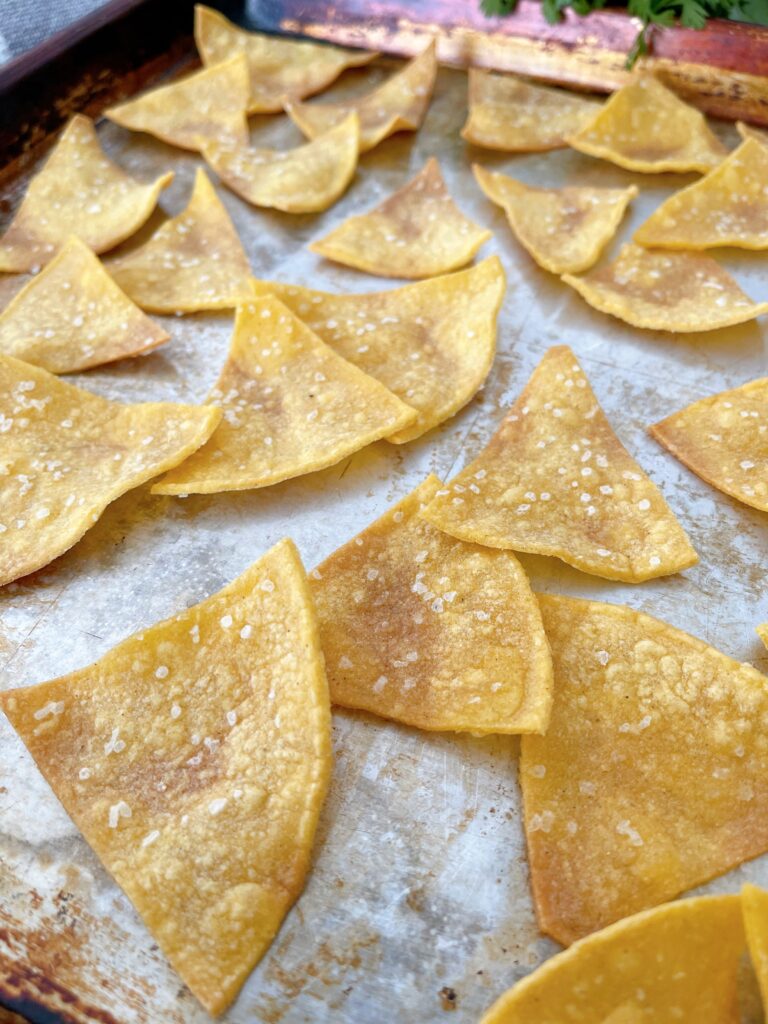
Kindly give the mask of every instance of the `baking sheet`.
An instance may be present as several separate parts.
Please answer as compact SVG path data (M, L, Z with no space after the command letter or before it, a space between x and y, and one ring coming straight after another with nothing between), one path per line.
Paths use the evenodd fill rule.
M609 255L666 195L693 177L631 174L570 150L516 157L472 149L458 135L466 113L466 76L444 69L422 131L395 136L364 156L352 189L330 210L320 216L292 216L256 210L219 187L257 275L334 291L368 291L397 286L323 261L306 250L306 242L378 202L437 155L453 195L467 213L496 233L481 255L499 252L509 279L499 325L498 355L485 389L465 410L431 434L402 448L379 443L328 470L260 491L179 498L151 497L146 486L117 500L75 548L43 571L0 591L0 686L11 689L86 666L126 636L219 590L285 534L294 538L309 569L433 472L448 478L479 451L549 345L571 344L620 438L659 485L701 554L700 564L682 574L635 586L599 580L545 557L521 557L536 589L626 603L651 613L766 671L768 658L752 629L768 617L768 517L726 498L687 471L645 434L646 426L696 398L766 374L765 325L756 322L709 334L678 336L641 332L589 309L575 293L534 264L509 233L503 213L483 197L470 175L472 159L539 185L578 183L616 187L635 182L642 190ZM335 773L306 890L224 1020L233 1024L353 1024L473 1022L495 997L558 948L538 935L529 892L516 769L517 739L426 734L349 711L334 714ZM0 721L0 992L13 985L30 994L26 1012L35 1020L34 1006L60 1007L62 1021L131 1024L202 1024L209 1019L164 961L130 904L97 862L3 717ZM201 401L218 374L232 326L229 314L157 318L172 333L171 343L145 357L74 377L80 385L114 399ZM146 178L173 167L176 179L161 201L169 214L184 207L198 159L105 122L99 127L104 147L125 169ZM727 251L722 260L754 299L768 297L764 255ZM302 141L288 118L255 118L252 131L260 143L282 148ZM768 858L760 858L701 890L734 891L746 879L768 886ZM391 72L391 62L348 74L327 98L366 90ZM0 280L0 303L5 304L21 279ZM162 219L157 214L131 244L144 238ZM717 129L733 145L736 132L725 124Z

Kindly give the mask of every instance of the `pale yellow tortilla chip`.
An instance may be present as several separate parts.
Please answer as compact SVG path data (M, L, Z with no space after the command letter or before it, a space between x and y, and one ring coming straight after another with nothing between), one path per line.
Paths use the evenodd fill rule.
M754 303L741 289L736 282L715 260L698 253L648 250L630 243L622 247L616 260L595 270L583 277L564 274L562 279L572 287L594 308L640 328L680 333L709 331L749 321L768 312L768 302Z
M360 152L368 151L392 134L399 131L416 131L421 126L430 103L437 72L436 44L432 40L421 54L414 58L401 70L392 76L382 85L364 97L346 102L306 104L288 101L284 107L294 122L307 137L313 139L326 132L355 111L360 118Z
M211 436L221 415L218 409L167 403L120 404L65 383L44 370L8 356L0 357L0 586L43 567L73 546L100 516L106 506L122 494L180 463Z
M32 179L21 203L0 242L0 272L23 272L38 269L52 258L58 248L71 234L75 234L97 254L111 249L132 235L148 219L155 207L160 193L173 179L173 172L164 173L152 183L144 184L131 177L106 157L99 144L93 123L88 117L78 114L70 120L40 172Z
M639 913L584 939L549 960L499 998L482 1018L481 1024L676 1024L738 1024L738 964L745 944L739 896L732 894L691 898Z
M238 308L229 356L209 401L223 410L222 422L205 446L152 487L153 494L209 493L262 487L333 465L352 453L410 423L417 414L378 382L333 352L276 298L270 295Z
M741 889L741 907L749 952L762 997L763 1007L768 1010L768 892L754 885L747 883Z
M422 729L501 733L544 732L548 723L552 698L552 665L538 607L523 569L513 554L460 542L431 526L418 514L442 483L432 476L350 542L337 550L310 574L332 701L343 706L360 709Z
M485 449L440 491L423 513L439 529L468 542L557 557L580 570L609 579L637 582L680 571L696 563L697 554L660 492L625 449L613 431L572 351L566 345L550 348Z
M256 295L275 294L331 348L380 382L419 413L414 422L386 439L399 445L414 439L453 415L470 400L483 383L491 367L495 350L497 317L505 291L505 276L499 257L493 256L466 270L383 292L335 295L277 282L253 281Z
M559 189L545 189L528 186L508 176L474 165L473 171L480 188L490 200L503 207L514 235L537 263L550 272L558 274L579 272L592 266L615 234L631 200L637 196L638 190L634 185L623 189L612 189L572 186Z
M764 144L768 144L768 133L764 130L756 128L744 122L736 121L736 127L742 140L746 140L750 138L754 139Z
M300 99L326 89L345 69L367 64L377 57L378 53L362 50L351 50L304 40L294 40L241 29L215 10L200 4L195 6L195 40L204 65L214 65L242 52L247 58L250 75L249 113L268 113L282 111L284 98Z
M758 635L766 647L768 649L768 623L762 624L756 627L756 631Z
M768 512L768 378L762 378L696 402L650 427L650 434L697 475L721 491L754 508Z
M107 269L124 291L142 308L152 312L167 313L233 308L250 297L250 266L235 228L205 172L198 168L188 206L175 217L167 221L141 246L108 262Z
M215 1015L227 1007L269 945L302 888L309 867L315 830L330 778L331 760L329 699L312 600L298 554L290 540L280 542L229 586L201 603L123 641L95 664L52 681L2 694L0 704L55 793L108 871L124 890L169 961L207 1010Z
M639 74L629 83L615 92L595 114L593 118L567 139L570 145L581 152L612 162L626 169L648 173L697 171L705 174L722 161L727 151L710 129L703 114L677 97L651 74Z
M468 142L485 148L513 152L532 152L549 150L567 146L567 137L575 133L590 120L601 106L601 102L572 92L531 83L510 75L502 75L470 67L468 74L469 96L469 114L461 133Z
M226 185L248 202L256 206L270 207L291 213L319 212L328 208L342 195L354 177L358 160L359 123L355 113L310 143L285 151L213 144L204 149L205 159Z
M461 268L471 261L479 249L492 236L490 232L466 218L453 201L444 182L437 159L431 158L419 174L382 203L365 214L351 217L318 241L308 246L312 251L330 260L380 276L419 279L446 273Z
M0 316L0 352L39 366L53 373L71 373L148 351L168 340L169 334L146 316L119 288L90 249L75 236L71 236L41 273L32 279L16 294Z

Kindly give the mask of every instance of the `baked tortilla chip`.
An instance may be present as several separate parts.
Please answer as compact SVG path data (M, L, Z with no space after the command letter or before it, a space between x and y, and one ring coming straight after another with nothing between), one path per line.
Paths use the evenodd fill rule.
M380 382L419 413L416 420L386 439L399 444L413 440L453 415L469 401L484 382L493 362L496 338L496 321L505 290L505 276L500 260L495 255L466 270L384 292L336 295L275 282L254 281L256 295L275 294L331 348Z
M520 770L532 887L541 930L564 944L705 882L768 850L768 751L763 724L768 713L768 680L751 666L736 661L672 626L627 607L539 594L545 629L552 649L556 696L547 735L523 739Z
M740 288L737 283L715 260L697 253L647 250L638 245L627 244L622 247L616 260L580 278L564 273L563 280L571 286L594 308L640 328L681 333L709 331L749 321L768 312L768 303L754 303Z
M568 138L569 144L579 151L611 162L629 170L649 173L697 171L705 174L719 164L726 154L726 150L709 128L703 114L677 97L651 74L641 74L614 93L586 124Z
M355 538L335 552L310 574L333 703L360 709L422 729L506 734L545 731L552 700L552 665L538 607L525 574L514 555L460 542L431 526L418 514L442 484L434 475Z
M417 414L379 383L334 353L276 298L270 295L238 308L229 356L209 401L223 410L223 421L205 446L152 487L153 494L211 493L262 487L331 466L352 453L410 423Z
M248 202L256 206L270 207L291 213L319 212L327 209L344 193L354 176L358 160L359 125L357 115L353 113L341 123L310 143L285 151L278 151L225 144L212 144L204 149L205 159L226 185Z
M650 434L697 475L721 491L754 508L768 512L768 378L762 378L696 402L650 427Z
M106 868L124 890L169 961L202 1004L214 1015L225 1009L266 950L303 887L309 866L315 830L331 772L329 699L312 600L298 554L290 540L279 543L229 586L201 603L122 642L95 664L52 681L1 694L0 704L48 782Z
M182 212L162 225L145 244L108 262L108 270L120 286L143 309L159 313L189 312L232 308L251 297L249 263L235 228L205 172L198 168L189 204Z
M222 415L217 409L168 403L120 404L65 383L40 368L0 354L0 557L0 586L43 567L73 546L117 497L178 464L207 440Z
M110 277L99 260L88 247L75 236L71 236L41 273L26 284L14 297L0 316L0 351L41 367L53 373L71 373L148 351L168 340L169 335L138 308Z
M746 883L741 889L741 906L748 947L752 963L761 993L763 1006L768 1008L768 892L754 885Z
M217 11L199 4L195 8L195 40L204 65L215 65L243 52L247 59L250 76L249 113L269 113L283 111L283 98L300 99L326 89L345 69L366 64L377 58L378 53L361 50L352 50L301 40L296 40L242 30Z
M414 58L382 85L363 98L339 103L307 104L287 102L285 108L294 122L307 137L313 139L328 131L355 111L360 118L360 152L368 151L397 131L416 131L422 124L432 96L437 70L436 46L433 40L421 54Z
M111 249L136 232L154 211L160 192L173 180L173 172L168 172L147 185L131 177L106 157L99 144L93 123L88 117L78 114L70 120L40 172L33 178L13 219L0 241L0 272L34 271L49 261L59 247L71 234L75 234L97 254Z
M464 541L557 557L580 570L609 579L637 582L680 571L696 563L698 557L663 497L615 435L572 351L566 345L550 348L485 449L455 479L438 493L423 513L435 526Z
M580 941L567 950L551 958L498 999L482 1018L481 1024L650 1024L673 1024L679 1020L699 1024L734 1024L738 1019L738 965L745 943L739 896L730 894L691 898L638 913Z
M418 279L447 273L465 266L491 236L490 232L466 218L453 201L446 187L437 159L431 158L420 173L382 203L365 214L351 217L318 241L308 246L312 251L330 260L380 276Z
M497 74L471 67L468 72L469 92L469 115L461 133L464 139L473 144L486 148L511 152L533 152L549 150L567 146L567 137L574 134L591 119L602 103L579 94L527 82L512 75Z
M490 200L504 208L511 228L520 243L540 266L553 273L559 274L579 272L592 266L616 232L629 203L639 193L635 185L624 189L580 187L567 187L560 189L545 189L528 186L508 176L473 165L473 171L480 188Z

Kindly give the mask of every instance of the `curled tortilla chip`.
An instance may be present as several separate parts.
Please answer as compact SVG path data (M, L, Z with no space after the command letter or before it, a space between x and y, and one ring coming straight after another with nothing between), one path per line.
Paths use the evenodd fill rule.
M564 944L705 882L768 850L768 756L763 723L768 710L768 680L751 666L736 661L670 625L627 607L539 594L545 629L552 649L556 696L547 735L523 739L520 770L532 887L541 930Z
M468 72L469 92L469 115L461 133L464 139L473 144L486 148L511 152L532 152L549 150L568 146L566 139L593 118L602 103L571 92L530 83L511 75L496 74L471 67Z
M208 402L223 408L223 420L206 446L152 487L153 494L211 493L262 487L333 465L347 456L407 425L417 414L379 383L333 352L278 300L268 295L238 309L229 356Z
M93 665L55 680L1 694L0 704L55 793L105 867L123 889L176 971L212 1015L226 1008L267 948L303 887L309 866L316 824L329 782L331 766L329 699L312 600L298 554L290 540L280 542L229 586L201 603L122 642Z
M22 272L35 270L49 261L59 247L71 234L75 234L97 254L111 249L132 235L148 219L155 207L160 193L173 179L173 172L168 172L147 185L132 178L107 158L100 147L93 123L88 117L78 114L70 120L42 169L32 180L10 225L0 240L0 272Z
M726 150L709 128L703 114L677 97L651 74L642 74L615 92L587 123L567 139L570 145L581 152L609 161L629 170L649 173L697 171L705 174L719 164L726 154Z
M673 573L695 564L698 557L663 497L615 435L571 349L564 345L549 349L523 391L484 450L454 480L438 493L423 513L435 526L460 539L489 546L554 556L583 571L609 579L637 582Z
M706 482L747 505L768 512L768 378L762 378L696 402L650 427L649 432L678 459Z
M198 3L195 8L195 41L204 65L215 65L243 52L247 59L250 78L249 113L269 113L282 111L284 98L300 99L326 89L345 69L367 64L377 57L378 53L361 50L350 50L324 44L281 38L261 33L244 31L226 18L221 13Z
M473 165L473 171L480 188L490 200L503 208L515 236L537 263L550 272L558 274L578 272L592 266L615 233L631 200L637 196L638 190L634 185L624 189L580 187L567 187L560 189L545 189L528 186L508 176Z
M582 940L553 957L499 998L481 1019L481 1024L646 1024L673 1024L676 1020L708 1024L736 1024L739 962L745 943L739 895L729 894L691 898L638 913Z
M251 273L248 260L234 226L204 170L197 169L193 191L187 206L180 214L164 223L145 244L108 262L108 270L123 290L142 308L157 313L188 312L232 308L251 297Z
M768 303L754 303L740 288L737 283L715 260L703 255L686 252L652 251L633 244L627 244L622 247L616 260L580 278L564 273L563 280L571 286L594 308L640 328L681 333L708 331L749 321L768 312Z
M754 885L747 883L741 889L741 905L743 920L750 956L760 990L764 1007L768 1007L768 892Z
M330 260L383 277L422 278L443 274L462 267L471 261L481 246L491 237L491 233L466 218L454 203L446 187L437 160L432 157L419 174L382 203L365 214L351 217L318 241L308 246L312 251Z
M399 445L414 439L453 415L469 401L483 383L491 367L495 351L496 321L505 290L505 276L500 260L495 255L466 270L381 293L335 295L277 282L253 281L256 295L275 294L331 348L380 382L419 413L411 424L386 439Z
M436 45L433 39L421 53L379 87L363 98L341 103L305 104L295 102L286 103L285 108L294 122L307 137L313 139L328 131L355 111L360 119L360 152L368 151L392 134L399 131L416 131L422 124L432 95L437 71Z
M75 545L114 499L183 461L211 435L222 414L215 408L163 403L124 404L113 402L63 382L40 368L0 354L0 432L3 440L0 452L0 586L43 567Z
M434 475L354 539L336 551L310 574L333 703L360 709L422 729L506 734L545 731L552 700L552 665L538 607L525 574L514 555L456 541L419 517L420 510L442 485Z
M71 373L148 351L168 340L169 334L146 316L119 288L90 249L73 235L63 244L58 253L39 275L27 283L14 297L0 316L0 351L55 373Z

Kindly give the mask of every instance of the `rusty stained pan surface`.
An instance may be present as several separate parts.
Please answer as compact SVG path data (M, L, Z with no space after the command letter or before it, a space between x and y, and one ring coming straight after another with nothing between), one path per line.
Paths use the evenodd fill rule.
M496 232L481 254L500 253L510 281L500 320L498 355L485 389L464 411L428 436L401 448L381 442L334 468L260 491L176 499L150 496L145 486L116 501L77 547L46 569L0 591L0 685L7 689L87 666L124 637L217 591L284 535L293 536L309 569L417 485L429 471L449 478L482 447L549 344L571 344L621 438L659 485L701 554L701 563L683 574L637 586L608 583L543 557L523 557L536 588L630 604L697 635L728 654L768 670L768 659L752 628L768 618L765 578L767 516L728 499L688 472L645 434L645 427L691 400L766 373L765 322L681 337L634 330L588 308L574 292L532 263L511 236L502 213L484 198L471 178L470 159L538 184L638 185L642 191L612 250L673 190L692 177L635 175L569 150L519 157L472 150L458 136L466 110L464 73L442 69L426 123L417 135L400 134L365 155L348 195L324 215L295 217L252 209L220 186L257 274L334 291L367 291L396 285L326 263L305 246L350 215L370 207L413 175L432 154L439 158L451 190L466 213ZM472 1023L497 995L557 949L538 933L530 898L516 769L516 739L425 734L350 711L334 713L335 772L307 888L225 1019L230 1024ZM203 1024L208 1019L165 962L127 900L104 871L46 785L4 718L0 732L0 996L36 1020L138 1024ZM95 392L122 400L202 401L219 372L232 326L229 314L158 318L173 336L169 345L143 358L95 370L75 380ZM169 213L185 205L197 158L104 122L100 135L109 154L130 171L146 178L172 167L178 176L162 202ZM723 260L754 299L768 298L763 255L728 251ZM300 142L297 130L283 117L254 119L254 135L262 144L285 148ZM759 859L713 883L707 890L734 891L746 879L768 885L768 859ZM365 91L392 69L380 65L346 75L333 94ZM8 276L0 282L2 304L21 282ZM721 135L733 145L734 130L720 126ZM161 220L158 213L139 239Z

